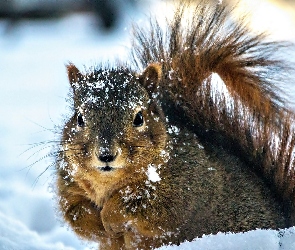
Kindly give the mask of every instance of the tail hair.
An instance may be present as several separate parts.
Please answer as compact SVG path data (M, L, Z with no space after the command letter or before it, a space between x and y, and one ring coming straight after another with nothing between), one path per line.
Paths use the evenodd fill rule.
M285 93L278 86L288 81L293 69L284 61L279 58L279 52L289 47L288 43L267 41L267 36L263 33L254 35L247 27L243 18L235 23L231 21L231 11L221 4L211 5L201 2L195 5L186 3L179 6L176 10L172 19L168 20L164 29L154 18L150 19L149 29L134 26L134 37L132 54L135 67L142 68L150 63L157 62L162 63L163 74L161 86L167 95L167 99L179 113L185 113L186 118L197 128L195 132L208 141L219 144L241 158L258 173L262 175L270 186L283 201L290 215L290 223L295 223L295 168L294 151L295 143L294 114L286 105ZM218 76L225 85L230 97L220 91L213 94L212 80L214 75ZM188 20L185 13L193 8L193 13Z

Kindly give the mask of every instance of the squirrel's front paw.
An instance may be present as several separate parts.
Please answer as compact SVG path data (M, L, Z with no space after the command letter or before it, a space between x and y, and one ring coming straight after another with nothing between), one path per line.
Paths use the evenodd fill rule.
M127 217L122 211L117 208L113 206L106 206L102 209L101 214L102 222L106 232L110 237L119 237L121 236L130 229L130 224L126 218Z
M103 223L105 228L106 233L109 237L114 238L118 238L124 235L127 230L125 230L125 227L121 225L118 225L118 223Z

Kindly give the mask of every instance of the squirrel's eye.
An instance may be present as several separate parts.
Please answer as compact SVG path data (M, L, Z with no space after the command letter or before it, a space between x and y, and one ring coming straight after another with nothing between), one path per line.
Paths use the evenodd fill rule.
M139 111L136 115L133 122L133 126L135 127L139 127L143 125L144 123L144 121L143 116L141 111Z
M83 115L82 114L78 114L77 119L77 124L79 127L83 127L85 124L83 117Z

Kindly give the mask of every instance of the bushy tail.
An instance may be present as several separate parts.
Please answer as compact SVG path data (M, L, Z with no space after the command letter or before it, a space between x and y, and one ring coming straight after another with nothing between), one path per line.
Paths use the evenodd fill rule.
M231 22L230 13L223 5L210 6L203 2L194 6L185 4L178 7L171 21L167 21L166 27L162 29L157 21L151 19L149 30L138 27L134 28L133 56L135 65L140 68L144 68L148 64L154 62L162 62L163 76L161 87L177 112L184 113L193 125L198 128L195 132L208 141L221 144L225 148L238 155L264 177L270 185L284 201L291 216L290 223L295 223L295 173L294 150L295 144L294 121L294 114L286 108L283 94L278 85L287 81L291 68L282 60L277 59L276 53L287 47L287 43L277 42L267 42L264 34L253 35L242 22ZM212 83L216 76L225 84L229 95L219 92L214 93ZM190 12L189 19L186 12Z

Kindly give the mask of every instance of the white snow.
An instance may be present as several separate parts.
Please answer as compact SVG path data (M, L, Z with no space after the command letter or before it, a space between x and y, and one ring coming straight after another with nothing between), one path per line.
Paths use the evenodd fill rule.
M45 170L53 161L50 157L38 160L50 153L50 144L46 143L36 146L36 143L54 140L54 126L62 123L62 115L68 112L65 100L69 87L66 73L65 64L70 61L83 71L83 65L91 66L103 61L111 60L117 57L124 57L129 45L127 41L130 31L128 24L125 19L113 34L106 35L99 32L94 27L94 18L90 16L72 15L59 20L41 21L37 22L29 21L22 22L13 27L5 21L0 20L0 70L1 74L0 109L0 142L0 250L41 250L45 249L68 250L96 249L98 245L83 242L65 226L57 210L54 192L54 171L52 166ZM278 231L268 230L257 230L241 234L222 234L205 236L190 243L184 243L179 246L162 247L161 249L200 249L204 250L217 249L295 249L295 228L290 228L285 233L283 237L279 237ZM150 170L150 181L159 181L160 177L154 166ZM147 16L140 16L129 12L125 15L135 21L140 19L145 20ZM290 94L295 98L295 87L289 84ZM170 132L177 133L176 127ZM157 5L154 10L160 10ZM39 176L44 171L43 175Z
M279 237L278 232L274 230L262 230L258 229L258 230L248 232L235 234L231 233L219 233L216 235L212 235L204 236L195 240L191 242L185 242L177 246L167 246L159 248L159 250L173 250L177 249L204 250L202 249L209 250L267 250L288 249L290 250L295 249L295 233L294 229L290 229L285 232L285 237Z
M161 179L158 173L157 172L157 168L153 165L150 164L148 167L147 173L148 179L149 181L153 182L157 182L161 180Z
M181 130L177 127L172 125L170 126L169 126L167 130L168 132L168 133L172 135L173 134L178 135L180 131Z
M42 237L36 232L29 230L27 226L22 223L18 220L8 217L1 212L0 213L0 246L2 250L43 250L61 249L68 250L74 250L74 248L65 246L62 242L50 243L46 243Z

